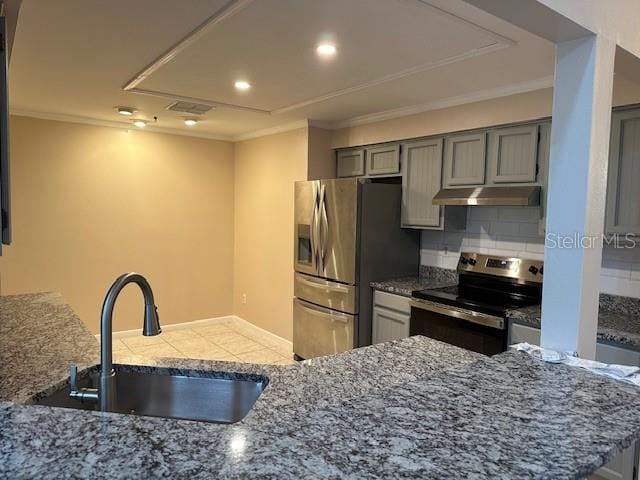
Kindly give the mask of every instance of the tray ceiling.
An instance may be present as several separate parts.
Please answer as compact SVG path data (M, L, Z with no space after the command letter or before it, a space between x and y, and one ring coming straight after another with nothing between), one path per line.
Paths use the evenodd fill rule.
M190 0L186 9L183 0L56 0L23 0L10 71L11 105L16 113L81 121L128 122L115 112L114 105L135 107L139 118L159 121L152 127L226 139L307 119L329 125L343 124L353 118L374 117L384 111L401 111L419 104L446 104L449 99L479 98L487 91L539 89L553 72L553 45L457 0ZM183 125L184 115L165 108L177 100L200 102L216 107L201 117L201 121L194 129ZM337 45L337 55L329 61L318 58L315 51L318 42L329 39ZM233 85L237 79L247 79L253 86L248 92L238 92Z
M139 89L204 99L212 102L276 113L420 72L441 65L509 46L512 41L418 0L397 0L378 2L367 0L325 0L321 1L279 0L245 1L241 8L221 21L211 20L215 24L188 46L160 65L138 85ZM337 45L340 54L330 60L319 60L315 54L315 46L326 37ZM233 87L236 79L248 79L253 86L249 92L239 92Z

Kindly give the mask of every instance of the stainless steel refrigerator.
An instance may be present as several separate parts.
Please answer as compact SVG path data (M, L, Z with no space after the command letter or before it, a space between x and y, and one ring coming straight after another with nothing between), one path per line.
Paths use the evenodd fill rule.
M295 182L295 218L293 334L293 349L297 357L305 359L344 351L371 343L372 320L372 291L369 282L389 279L396 276L418 274L420 232L401 228L401 185L397 183L386 183L354 178Z

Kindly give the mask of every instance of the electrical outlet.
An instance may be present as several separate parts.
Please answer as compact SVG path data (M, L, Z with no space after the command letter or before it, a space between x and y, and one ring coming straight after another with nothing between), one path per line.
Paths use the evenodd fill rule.
M247 294L245 293L243 293L241 297L241 300L242 304L246 304L247 302Z

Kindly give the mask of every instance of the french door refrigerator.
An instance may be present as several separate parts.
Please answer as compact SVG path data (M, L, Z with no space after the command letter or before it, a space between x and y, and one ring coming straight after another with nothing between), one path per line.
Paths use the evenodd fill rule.
M305 359L332 354L371 344L372 318L372 291L369 283L404 275L418 275L420 232L401 228L401 184L377 182L368 179L344 179L295 182L295 219L293 333L293 348L297 358Z

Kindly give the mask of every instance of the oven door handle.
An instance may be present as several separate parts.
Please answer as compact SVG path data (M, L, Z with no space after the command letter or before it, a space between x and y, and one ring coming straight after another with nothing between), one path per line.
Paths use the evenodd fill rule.
M477 324L489 327L491 328L503 330L505 325L505 321L504 318L451 306L447 305L443 305L416 299L412 299L410 302L411 307L429 311L440 314L457 318Z

